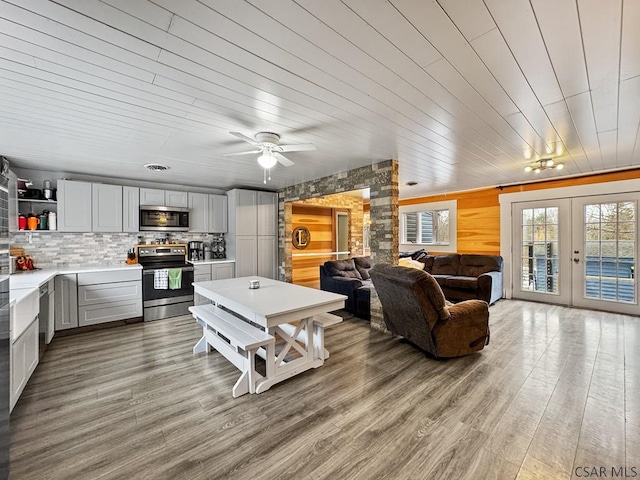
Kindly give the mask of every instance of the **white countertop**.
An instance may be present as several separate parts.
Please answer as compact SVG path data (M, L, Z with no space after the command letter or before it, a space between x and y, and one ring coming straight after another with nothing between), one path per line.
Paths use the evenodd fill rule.
M142 266L138 264L131 265L123 264L87 265L63 265L59 267L15 273L10 276L10 289L13 295L13 289L34 288L38 288L46 282L60 274L88 273L97 272L136 269L141 270Z
M10 291L10 302L20 303L25 297L34 291L39 289L36 287L27 287L25 288L12 288Z
M209 259L211 260L207 260L189 261L188 263L195 265L207 265L221 263L235 263L235 259Z

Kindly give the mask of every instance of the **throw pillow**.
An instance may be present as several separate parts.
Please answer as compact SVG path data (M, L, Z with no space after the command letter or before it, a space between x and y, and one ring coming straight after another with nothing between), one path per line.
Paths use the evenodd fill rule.
M372 267L371 262L371 258L368 256L364 257L354 257L353 259L357 270L360 274L363 280L370 280L369 269Z
M416 260L412 260L411 258L403 258L399 259L399 265L402 266L410 268L414 268L419 270L423 270L425 265L425 264L421 262Z

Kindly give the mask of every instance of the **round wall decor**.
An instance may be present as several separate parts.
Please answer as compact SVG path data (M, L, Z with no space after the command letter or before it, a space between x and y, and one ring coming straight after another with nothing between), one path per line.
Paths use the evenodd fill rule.
M309 244L311 240L311 236L310 232L306 227L302 226L303 227L297 227L293 232L292 236L292 240L293 246L297 249L305 249Z

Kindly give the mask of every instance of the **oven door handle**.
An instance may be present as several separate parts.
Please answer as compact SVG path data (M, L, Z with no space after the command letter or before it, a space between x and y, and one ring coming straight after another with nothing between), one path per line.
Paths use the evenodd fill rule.
M168 270L172 268L154 268L152 269L144 269L143 271L143 275L148 275L152 274L156 271L163 270ZM194 271L194 267L176 267L179 268L184 272L187 271Z

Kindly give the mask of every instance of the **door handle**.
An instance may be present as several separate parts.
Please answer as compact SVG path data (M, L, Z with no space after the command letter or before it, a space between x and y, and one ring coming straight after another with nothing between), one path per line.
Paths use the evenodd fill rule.
M578 258L573 258L574 263L577 263L575 264L579 263L580 259Z

